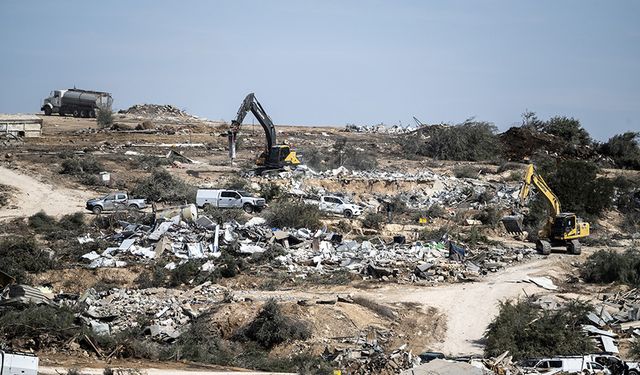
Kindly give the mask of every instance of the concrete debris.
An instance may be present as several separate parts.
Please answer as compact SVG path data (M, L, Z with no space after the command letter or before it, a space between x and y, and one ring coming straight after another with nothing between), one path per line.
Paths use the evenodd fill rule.
M389 127L383 124L373 125L362 125L362 126L351 124L347 124L344 130L345 132L364 133L371 133L394 134L404 134L413 132L419 129L421 127L415 125L411 126L394 125Z
M5 287L0 295L0 306L17 306L40 305L46 304L47 305L55 305L55 303L44 294L40 289L25 285L17 284L12 284Z
M480 365L480 366L465 362L442 359L435 359L425 364L422 364L414 368L401 372L401 375L477 375L494 374L492 372Z
M212 304L221 302L224 297L224 289L208 282L189 290L183 291L174 289L154 288L138 290L134 289L114 289L104 292L97 292L91 289L78 300L84 307L81 318L93 331L99 334L113 334L135 328L141 324L140 317L144 316L151 319L146 322L147 326L141 328L146 329L153 339L159 341L173 341L183 332L188 329L191 321L205 311L211 308Z
M142 104L137 104L127 108L129 109L119 111L119 113L131 115L135 117L156 119L160 121L181 120L189 119L194 120L200 119L198 117L191 115L184 111L174 106L170 105Z
M521 280L524 282L529 282L534 284L542 288L549 290L557 290L558 288L549 277L534 277L528 276Z

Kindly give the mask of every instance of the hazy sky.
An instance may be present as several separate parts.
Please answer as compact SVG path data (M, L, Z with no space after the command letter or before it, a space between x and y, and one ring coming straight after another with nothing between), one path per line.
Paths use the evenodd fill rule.
M532 1L120 1L50 1L0 0L0 113L37 112L43 99L52 89L74 87L112 92L116 109L139 103L173 104L192 113L212 119L232 120L245 94L254 92L275 123L311 125L377 124L411 124L414 115L426 123L460 122L469 117L493 122L502 130L520 122L520 115L528 108L544 119L557 114L577 118L599 140L627 130L640 130L640 1Z

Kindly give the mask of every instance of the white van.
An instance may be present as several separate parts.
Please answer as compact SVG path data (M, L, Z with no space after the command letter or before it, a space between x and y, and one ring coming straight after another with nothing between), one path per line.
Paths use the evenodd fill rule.
M37 356L29 353L24 353L4 351L0 350L0 375L37 375L38 371L38 366L39 360Z
M576 373L584 373L585 369L587 374L611 375L610 371L602 365L594 361L588 356L572 356L568 357L562 357L533 359L524 361L522 365L527 371L531 370L530 373L547 374L554 374L563 372Z

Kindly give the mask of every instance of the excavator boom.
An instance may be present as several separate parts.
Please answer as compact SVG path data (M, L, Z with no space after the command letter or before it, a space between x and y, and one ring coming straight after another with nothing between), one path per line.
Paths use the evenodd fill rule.
M265 148L268 153L276 143L276 131L273 123L261 105L256 98L254 93L250 93L245 98L237 113L236 119L232 121L231 128L231 132L235 135L237 134L242 123L248 112L251 112L264 129L266 140Z

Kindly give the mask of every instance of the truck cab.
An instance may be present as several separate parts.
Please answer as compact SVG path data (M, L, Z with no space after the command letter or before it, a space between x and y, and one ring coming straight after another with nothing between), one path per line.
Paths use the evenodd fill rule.
M37 375L39 360L36 355L29 353L13 352L0 350L0 375Z
M59 109L62 105L62 98L66 90L55 90L50 92L50 96L44 99L44 102L41 108L42 111L44 111L45 115L50 115L53 113L57 113Z

